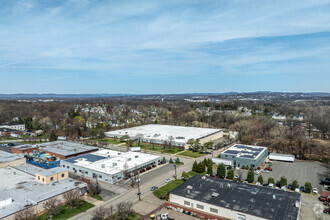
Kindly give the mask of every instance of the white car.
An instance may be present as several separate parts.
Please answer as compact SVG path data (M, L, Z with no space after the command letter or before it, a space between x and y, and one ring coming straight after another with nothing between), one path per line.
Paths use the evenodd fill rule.
M260 170L256 170L255 173L257 176L260 172Z
M238 179L239 177L239 175L237 173L234 177L234 179Z
M172 181L172 180L173 179L169 178L165 180L165 183L168 183Z
M317 188L313 188L313 191L312 192L316 194L318 193L318 192Z
M268 170L264 170L261 172L266 173L270 173L270 171Z

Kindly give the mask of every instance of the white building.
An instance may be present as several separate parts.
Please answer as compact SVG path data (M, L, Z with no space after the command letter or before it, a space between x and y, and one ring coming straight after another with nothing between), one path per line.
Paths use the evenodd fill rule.
M272 119L279 120L285 120L286 118L286 116L280 115L274 115L273 114Z
M269 160L278 161L293 162L294 162L295 158L295 156L290 154L282 154L274 153L270 153L269 156Z
M143 142L159 144L167 143L171 142L173 146L183 147L187 149L188 145L186 144L189 139L199 139L201 144L203 144L209 141L214 141L219 139L223 137L223 131L220 129L202 128L196 127L192 127L178 126L166 125L151 124L147 125L130 128L122 129L108 132L104 132L107 137L115 138L119 138L126 135L133 139L139 139Z
M4 128L16 130L23 131L26 129L24 124L19 124L15 125L0 125L0 128Z
M147 167L151 167L154 165L158 165L161 161L161 157L153 155L135 152L122 152L110 150L103 149L103 150L80 156L64 160L61 161L61 166L67 169L71 172L81 176L92 178L96 178L100 181L108 182L112 184L120 181L125 178L128 174L132 174L136 170L146 169Z

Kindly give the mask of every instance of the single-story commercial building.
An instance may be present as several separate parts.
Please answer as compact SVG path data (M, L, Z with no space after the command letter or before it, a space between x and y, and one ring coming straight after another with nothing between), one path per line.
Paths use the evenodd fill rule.
M35 175L17 168L8 166L9 167L0 168L0 219L11 220L16 220L15 215L20 212L26 209L33 209L37 213L41 213L44 209L42 204L52 198L56 198L63 202L65 201L63 194L73 190L79 190L81 195L86 193L87 189L87 184L81 181L74 180L70 178L63 178L49 182L48 184L37 179L38 176L43 175L43 171L39 172ZM58 170L60 173L64 170ZM53 175L57 175L55 172Z
M14 154L26 154L33 153L34 150L38 150L39 147L36 145L27 144L23 144L23 145L14 146L11 148L11 152Z
M94 152L98 150L98 147L91 146L73 142L65 141L53 141L55 142L50 142L38 144L35 145L38 147L38 151L43 151L47 154L57 157L61 159L65 159L67 158L74 157L89 153Z
M301 203L301 197L300 193L294 192L289 192L276 189L237 182L216 178L198 175L196 175L169 192L169 202L174 205L175 208L178 204L184 211L186 207L189 210L193 209L197 213L209 219L220 219L224 218L228 219L251 220L257 220L268 219L272 220L285 219L291 219L298 220Z
M295 158L295 156L290 154L282 154L274 153L270 153L269 156L269 160L278 161L294 162Z
M148 124L150 125L139 126L131 128L116 130L115 131L105 132L105 136L112 138L120 138L127 135L132 139L139 139L143 142L159 144L169 143L173 146L188 149L187 141L190 139L199 139L201 144L211 141L215 141L223 137L223 131L220 129L204 128L194 127L176 126L168 125Z
M94 178L111 184L118 182L130 175L136 170L140 170L152 167L161 163L161 157L159 156L147 154L136 152L122 152L104 149L99 151L92 153L68 159L60 161L61 167L65 168L71 172L84 177Z
M13 154L0 150L0 168L8 166L13 166L18 164L22 164L26 161L24 157L17 155Z
M220 157L221 159L232 160L233 162L233 166L240 167L247 167L247 166L251 167L251 166L255 169L257 169L265 160L268 155L268 149L265 147L248 145L236 144L222 152Z
M11 124L13 125L7 124L9 125L0 125L0 128L4 128L16 130L21 131L23 131L27 128L25 128L25 124Z

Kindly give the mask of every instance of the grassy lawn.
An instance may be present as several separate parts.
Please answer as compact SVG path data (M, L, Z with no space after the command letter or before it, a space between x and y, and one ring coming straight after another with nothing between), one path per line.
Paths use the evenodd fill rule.
M95 206L94 205L90 203L83 201L82 200L82 204L80 206L73 208L67 205L66 204L61 207L59 213L56 217L53 218L53 220L61 220L68 219L74 216L91 208ZM41 215L37 217L37 220L47 220L49 219L48 215L44 214Z
M185 156L195 158L205 155L206 154L191 151L187 150L185 151L184 151L176 155L178 155Z
M127 219L130 220L138 220L142 217L144 216L138 213L133 212L133 213L130 214Z
M119 144L124 143L126 142L122 142L118 139L106 138L102 138L104 139L98 139L98 141L104 142L112 144Z
M202 173L198 173L193 171L189 171L188 173L191 177L197 174L204 175L207 173L206 171Z
M179 152L183 150L180 149L175 147L163 149L163 146L154 144L152 147L152 144L146 143L140 143L140 145L141 149L146 149L152 151L158 151L158 152L174 154ZM138 146L138 144L136 143L134 143L134 147ZM142 151L144 150L142 150L140 150Z
M104 199L99 195L92 195L88 193L88 197L89 196L95 199L102 201Z
M162 187L153 192L153 193L156 197L160 198L162 194L166 194L166 199L168 198L168 194L171 190L175 188L184 182L182 179L177 179L175 180L174 180L170 182Z

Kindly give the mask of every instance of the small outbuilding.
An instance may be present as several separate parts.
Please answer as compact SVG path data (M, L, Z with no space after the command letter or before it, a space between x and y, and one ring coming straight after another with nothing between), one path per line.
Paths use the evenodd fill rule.
M269 160L276 161L294 162L295 158L295 156L290 154L282 154L274 153L270 153L269 156Z

